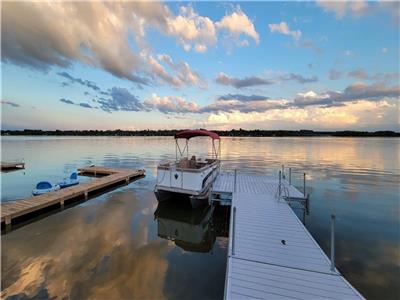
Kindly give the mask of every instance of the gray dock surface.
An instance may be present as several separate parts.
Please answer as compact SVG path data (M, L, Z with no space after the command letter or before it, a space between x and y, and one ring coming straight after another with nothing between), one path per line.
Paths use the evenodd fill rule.
M331 272L331 262L284 199L278 196L279 181L263 176L238 174L236 178L236 189L234 185L235 179L233 174L221 173L213 185L212 193L232 193L228 257L225 288L225 299L363 299L362 295L350 285L336 268ZM286 181L282 181L289 193L289 197L304 198L304 195Z

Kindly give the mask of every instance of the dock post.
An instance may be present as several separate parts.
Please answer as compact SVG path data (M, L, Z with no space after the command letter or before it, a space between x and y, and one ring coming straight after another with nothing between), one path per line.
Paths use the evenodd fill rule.
M291 168L289 168L289 185L291 185Z
M331 271L334 272L335 270L335 216L333 213L331 216L331 256Z
M236 208L234 205L233 210L233 214L232 218L233 216L232 223L232 254L234 257L235 253L235 235L236 213Z
M6 216L5 219L5 225L11 225L11 217L10 216Z
M278 187L279 191L278 192L279 198L281 195L281 180L282 174L280 170L279 172L279 183Z
M64 199L60 200L60 205L61 209L64 209L64 200L62 200Z
M237 178L237 169L235 169L234 172L234 192L236 192L236 188Z
M303 194L305 198L306 196L306 173L303 173Z
M88 199L88 191L85 191L84 194L85 201L86 200Z

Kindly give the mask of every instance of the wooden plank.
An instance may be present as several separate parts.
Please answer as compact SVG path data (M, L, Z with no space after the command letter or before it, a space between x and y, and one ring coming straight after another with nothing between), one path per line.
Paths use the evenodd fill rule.
M111 186L119 182L122 182L137 177L144 176L144 170L138 170L118 169L102 167L89 167L85 168L79 168L84 172L102 172L112 174L92 181L68 188L25 199L4 203L1 204L2 211L1 212L1 221L3 222L9 218L13 219L13 218L25 215L56 204L69 199L73 198Z

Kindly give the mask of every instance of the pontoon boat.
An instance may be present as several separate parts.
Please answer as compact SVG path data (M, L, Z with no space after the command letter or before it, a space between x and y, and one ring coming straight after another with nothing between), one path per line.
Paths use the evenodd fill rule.
M160 201L177 194L189 196L193 206L200 201L208 198L210 186L218 174L220 169L220 151L221 153L220 137L216 133L201 129L198 130L185 130L180 132L175 135L175 139L176 157L175 161L166 161L159 163L157 171L157 183L155 188L155 192L158 200ZM210 158L196 158L196 156L189 157L189 139L196 137L205 137L211 138L212 142L212 154ZM182 151L179 140L186 140ZM218 145L214 142L218 140Z

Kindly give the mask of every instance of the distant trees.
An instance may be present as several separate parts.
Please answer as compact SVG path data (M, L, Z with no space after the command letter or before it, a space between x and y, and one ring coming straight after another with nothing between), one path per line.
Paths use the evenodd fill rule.
M348 137L400 137L400 133L392 131L377 131L373 132L359 131L324 131L302 130L295 131L289 130L262 130L258 129L252 130L245 130L241 128L239 130L235 129L222 131L218 130L212 130L221 136L244 137L285 137L308 136L325 136ZM22 136L22 135L35 136L172 136L181 130L176 129L172 130L129 130L59 130L48 131L36 129L25 129L23 130L1 130L1 136L9 135Z

